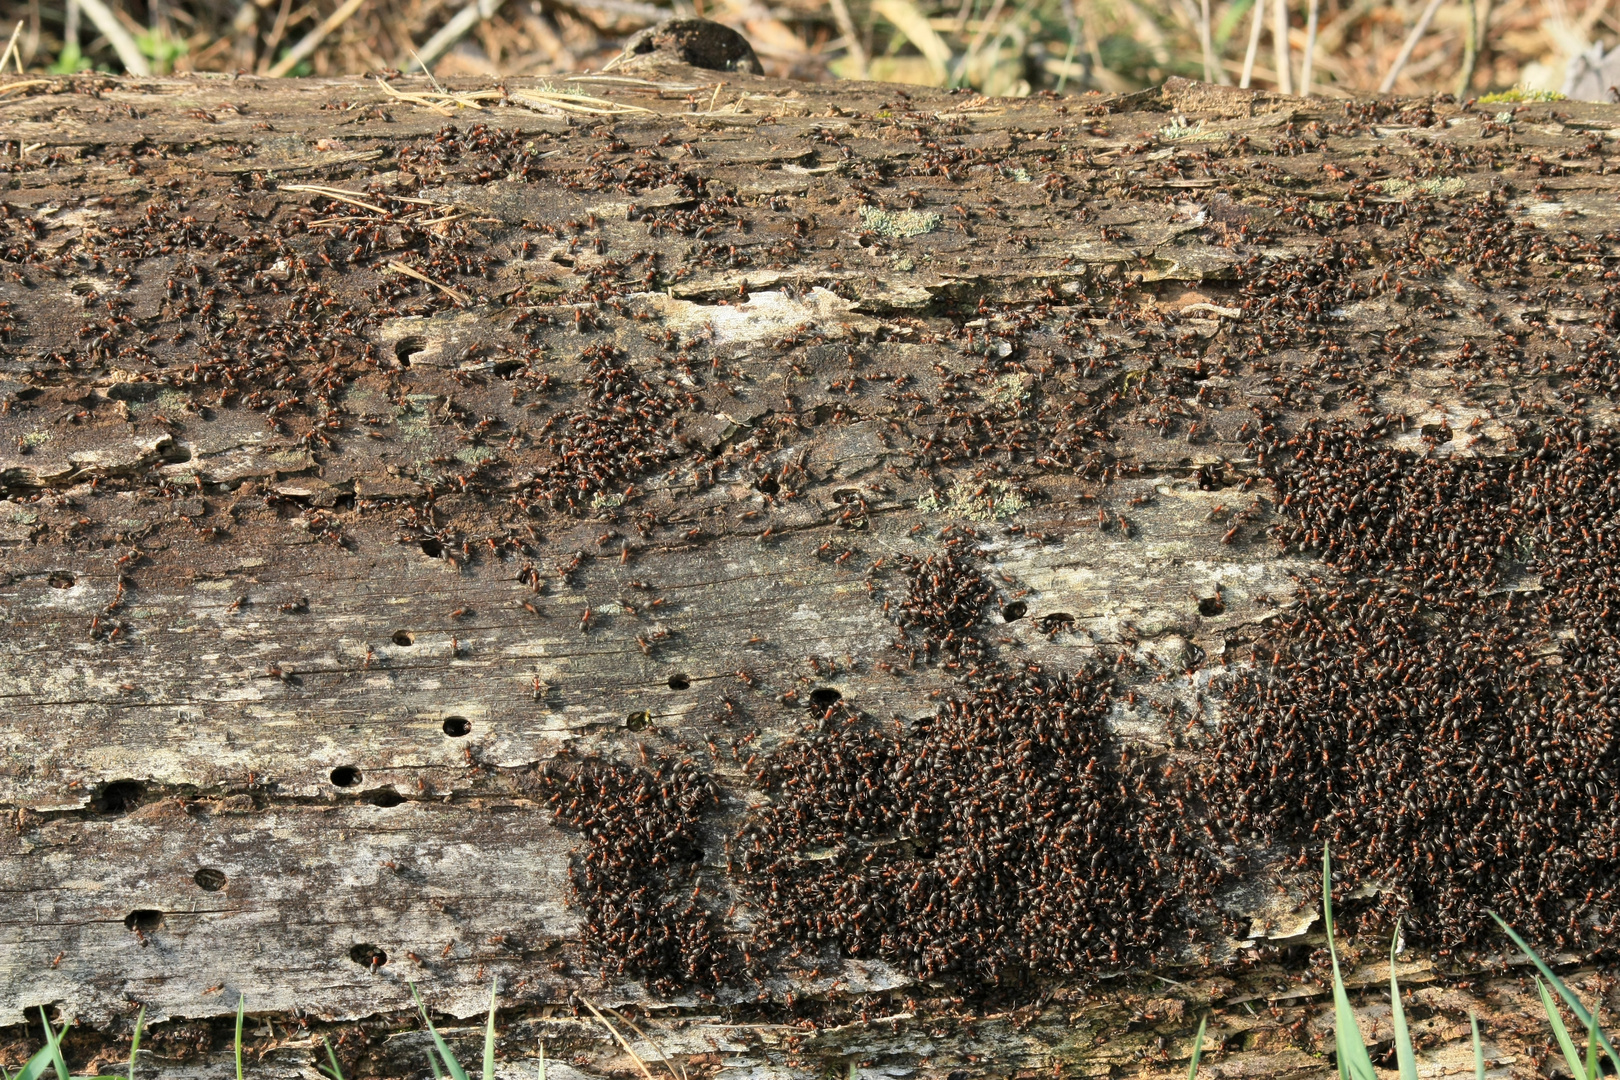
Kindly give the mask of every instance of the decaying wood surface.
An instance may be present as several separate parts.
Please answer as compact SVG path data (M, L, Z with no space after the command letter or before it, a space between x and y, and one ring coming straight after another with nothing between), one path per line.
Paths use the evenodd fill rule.
M1532 778L1504 742L1464 783L1522 800L1542 760L1579 791L1471 871L1427 793L1465 772L1363 774L1348 741L1328 823L1363 915L1364 1018L1387 1039L1380 937L1403 911L1418 934L1404 966L1429 1070L1462 1069L1469 1008L1482 1012L1497 1070L1531 1073L1545 1042L1518 975L1466 904L1530 921L1547 948L1604 949L1613 908L1590 896L1561 942L1555 903L1505 875L1562 836L1590 844L1593 893L1611 888L1606 511L1599 470L1564 491L1612 417L1617 110L1601 105L1318 101L1176 83L1132 97L1000 100L883 85L806 85L665 65L655 56L619 73L505 89L459 110L422 80L61 79L0 88L0 488L0 695L0 1014L12 1066L37 1042L37 1006L80 1021L70 1057L111 1067L144 1004L164 1075L218 1075L238 997L246 995L256 1076L312 1075L323 1033L353 1075L420 1075L426 1042L408 1015L411 981L440 1015L475 1018L499 980L504 1068L528 1070L543 1038L558 1076L640 1073L577 1000L640 1009L640 1058L691 1075L1154 1073L1183 1069L1200 1012L1214 1010L1205 1068L1229 1076L1329 1070L1312 829L1319 796L1287 787L1326 746L1285 725L1271 760L1232 732L1276 719L1234 680L1249 671L1281 685L1277 715L1445 756L1379 726L1396 707L1447 719L1496 672L1536 689L1548 732L1579 708L1593 757L1526 735ZM850 831L753 859L820 812L843 820L911 766L958 768L970 821L1050 776L937 731L1025 684L1049 695L1069 675L1100 767L1122 777L1052 835L1040 822L993 819L990 848L931 851L915 827ZM891 882L990 849L1039 879L1041 846L1093 874L1098 850L1150 912L1106 947L1046 945L1037 915L1019 939L930 939ZM1553 612L1452 681L1357 685L1320 675L1386 644L1321 629L1386 584L1415 622L1385 632L1432 659L1490 637L1487 603ZM651 896L626 902L612 853L593 864L588 776L630 785L610 829L652 821ZM662 968L587 925L605 912L696 935ZM1379 846L1395 834L1445 863L1440 899ZM815 744L894 754L889 773L833 773ZM969 597L949 634L919 599L942 572ZM1495 712L1441 722L1449 740L1487 744L1509 696L1492 689ZM1369 520L1362 496L1405 476L1406 503ZM1094 824L1145 845L1135 863L1091 839ZM891 935L867 941L850 896L866 896ZM1322 433L1374 424L1366 460ZM1369 817L1368 792L1413 805L1411 818ZM947 891L981 887L964 862L929 886ZM1354 487L1323 495L1301 479L1343 471ZM658 792L687 762L691 801ZM1447 518L1485 506L1502 530Z

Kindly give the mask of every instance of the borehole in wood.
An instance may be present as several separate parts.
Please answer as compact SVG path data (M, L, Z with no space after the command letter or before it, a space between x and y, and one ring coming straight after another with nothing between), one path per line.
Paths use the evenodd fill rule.
M164 915L162 911L151 909L138 909L129 913L124 920L124 924L128 930L144 933L150 933L155 931L163 925Z
M672 690L681 691L689 689L691 685L691 681L688 675L681 673L677 673L669 676L667 682L668 687Z
M445 718L442 725L442 729L445 735L455 738L463 737L469 734L471 730L471 724L466 718L459 716L451 716Z
M778 481L775 477L767 475L759 480L755 485L756 489L765 494L770 495L777 494L780 490L780 485Z
M130 779L111 781L103 787L92 800L91 809L98 814L112 816L124 814L140 806L144 793L144 786L138 781Z
M72 588L76 583L76 577L71 573L64 571L57 571L50 574L47 580L49 585L54 588L61 589Z
M443 552L442 545L438 540L431 538L425 538L420 543L420 549L423 554L431 558L441 558Z
M196 885L205 891L214 892L222 890L227 883L227 876L218 869L205 867L196 871L193 878Z
M398 806L407 800L393 787L381 787L363 792L361 796L362 801L381 808L389 808Z
M1220 595L1200 598L1198 602L1198 609L1201 615L1208 617L1218 616L1224 613L1225 609L1224 602Z
M831 687L818 687L811 692L809 696L810 704L817 708L824 709L832 706L841 700L842 696L840 691Z
M391 638L392 642L397 646L408 647L414 644L414 635L407 631L403 630L399 630L394 633Z
M1004 606L1001 613L1004 621L1009 622L1019 620L1027 614L1028 608L1026 603L1022 601L1013 601Z
M362 775L358 768L351 766L340 766L333 769L330 775L331 783L339 787L352 787L361 783Z
M371 969L375 969L387 963L388 958L386 952L377 946L370 944L363 943L354 945L349 951L349 958L354 962Z
M651 713L644 710L630 714L627 718L626 723L627 728L632 731L643 731L651 725Z
M418 337L405 337L396 342L394 349L396 359L400 367L408 369L411 365L411 357L415 354L424 351L426 346L424 340Z

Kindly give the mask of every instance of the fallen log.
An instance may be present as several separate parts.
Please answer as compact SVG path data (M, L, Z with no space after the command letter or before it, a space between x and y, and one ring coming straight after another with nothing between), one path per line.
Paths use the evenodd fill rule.
M1504 1068L1543 1052L1514 1026L1526 997L1483 913L1498 909L1568 963L1607 955L1615 925L1614 618L1615 108L1596 104L1304 99L1177 82L1137 95L1004 100L889 85L788 83L760 78L726 41L685 54L732 70L672 66L670 39L603 76L441 87L424 80L48 79L0 98L7 181L0 203L0 609L4 612L0 1014L11 1068L38 1042L37 1010L80 1021L73 1064L116 1062L144 1005L154 1066L177 1075L223 1060L240 997L260 1075L308 1075L325 1034L351 1076L421 1072L409 984L441 1015L478 1018L498 985L504 1061L529 1062L543 1039L559 1073L641 1072L582 1002L637 1010L640 1061L669 1071L988 1075L1175 1071L1205 1010L1214 1012L1206 1069L1268 1075L1328 1067L1316 862L1331 837L1344 881L1343 920L1370 949L1358 979L1377 988L1387 934L1403 919L1430 1066L1464 1062L1468 1008L1480 1010Z

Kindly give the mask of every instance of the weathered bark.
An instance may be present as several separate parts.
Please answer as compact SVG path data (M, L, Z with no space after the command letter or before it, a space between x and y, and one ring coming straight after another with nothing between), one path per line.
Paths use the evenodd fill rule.
M350 1075L422 1073L423 1038L399 1036L413 980L436 1011L472 1018L500 980L504 1053L516 1069L544 1037L558 1073L635 1069L573 997L656 1008L652 1039L687 1068L1110 1072L1183 1068L1199 1010L1215 1009L1210 1070L1234 1075L1326 1070L1313 870L1280 838L1193 905L1189 945L1083 970L1026 972L994 991L962 971L919 980L881 954L795 966L778 951L712 986L650 987L581 945L580 833L553 819L573 762L613 763L627 773L690 757L718 795L695 819L708 919L738 949L760 928L762 898L733 883L729 845L769 797L760 766L800 736L813 690L836 689L857 723L884 732L962 695L962 673L896 645L901 559L959 551L998 592L975 630L999 679L1084 670L1108 684L1107 724L1120 746L1197 771L1201 744L1182 736L1221 723L1222 674L1245 670L1300 586L1347 576L1285 540L1297 522L1276 492L1282 441L1320 423L1395 417L1386 445L1431 462L1521 456L1530 414L1601 427L1613 412L1604 375L1571 365L1608 339L1602 281L1615 249L1610 106L1334 103L1179 84L1126 98L993 100L892 86L787 84L738 74L646 67L566 85L629 112L585 116L510 80L507 99L449 117L363 80L61 80L0 99L8 162L0 344L0 604L4 613L0 1024L48 1005L102 1033L71 1046L109 1061L144 1003L164 1072L182 1076L228 1044L228 1017L245 994L260 1076L311 1074L313 1033L337 1034ZM1539 1037L1517 980L1473 957L1413 961L1432 1062L1461 1065L1468 1007L1488 1012L1495 1056L1523 1072ZM1481 207L1510 222L1498 260L1443 251L1447 229ZM1525 330L1515 358L1497 356L1495 315ZM1384 977L1372 939L1362 980ZM1357 286L1323 290L1324 267Z

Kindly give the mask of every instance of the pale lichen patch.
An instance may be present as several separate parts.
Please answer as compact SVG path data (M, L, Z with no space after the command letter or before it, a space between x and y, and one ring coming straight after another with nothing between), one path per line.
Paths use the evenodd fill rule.
M892 238L907 238L932 232L942 224L944 218L938 213L917 210L887 211L874 207L864 206L859 209L860 222L864 228L879 235Z
M992 481L977 485L959 481L953 484L943 496L936 492L929 492L918 499L918 509L924 513L941 512L979 522L993 522L1013 517L1027 505L1027 500L1012 486L1000 481Z

